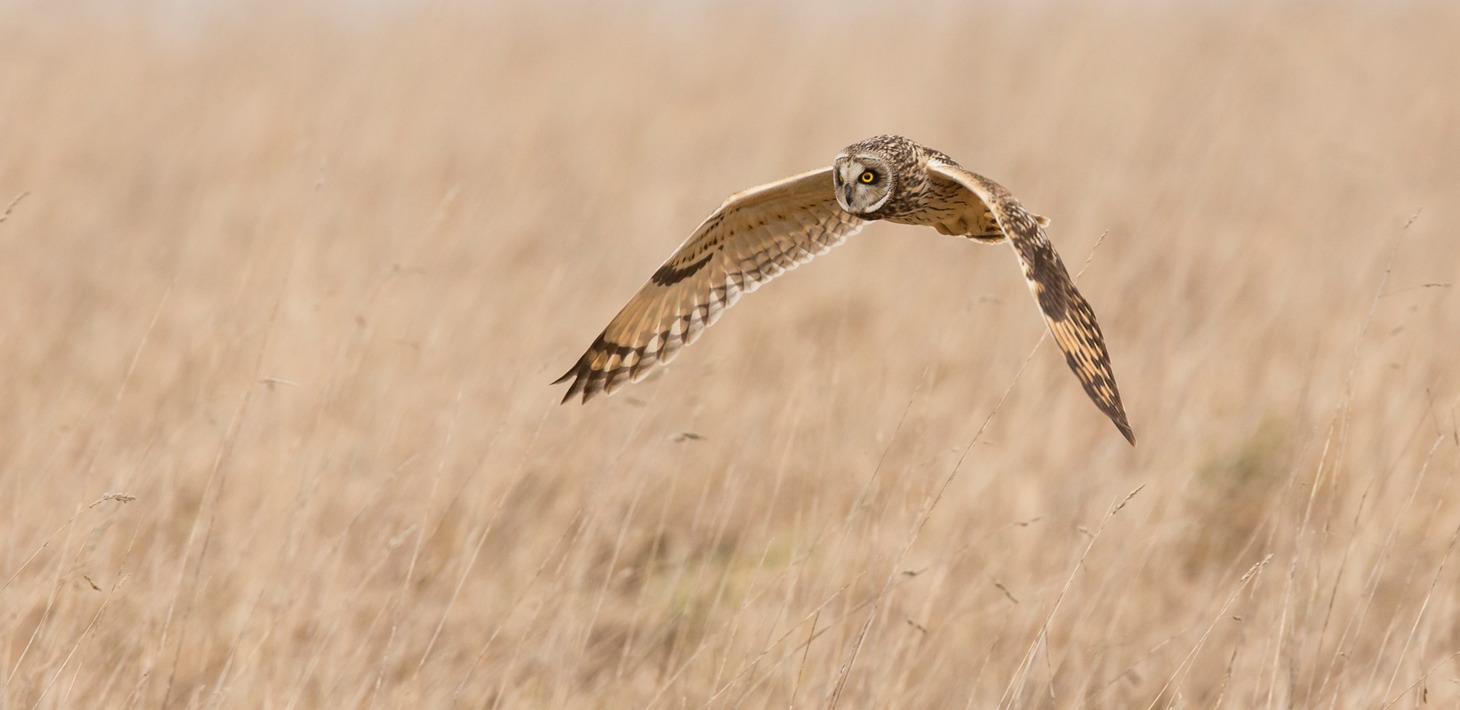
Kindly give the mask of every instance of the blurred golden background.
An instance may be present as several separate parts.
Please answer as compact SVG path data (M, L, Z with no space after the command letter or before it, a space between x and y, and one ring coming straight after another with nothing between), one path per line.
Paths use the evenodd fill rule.
M419 3L7 4L0 14L0 268L0 707L1255 707L1452 705L1460 696L1457 400L1460 396L1460 90L1460 8L1451 3L1070 2L1028 4L720 3ZM585 406L558 406L563 389L548 387L691 229L730 192L824 164L846 144L884 131L908 135L1001 182L1052 223L1051 236L1099 313L1140 446L1132 450L1087 399L1050 342L1031 354L1044 328L1010 252L915 228L876 223L835 251L751 296L660 376Z

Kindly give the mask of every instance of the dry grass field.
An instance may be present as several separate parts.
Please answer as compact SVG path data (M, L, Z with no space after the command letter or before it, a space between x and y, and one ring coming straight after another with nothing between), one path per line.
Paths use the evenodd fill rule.
M869 2L599 5L568 1L504 6L340 2L292 12L284 3L8 3L0 13L0 226L0 708L143 707L847 708L1454 707L1460 700L1460 293L1460 7L1452 3L936 3L908 13ZM1139 446L1131 449L1079 388L1044 331L1010 250L878 223L824 258L751 296L661 375L587 406L560 406L556 378L694 225L729 192L824 164L846 144L883 131L909 135L1004 183L1041 215L1101 317Z

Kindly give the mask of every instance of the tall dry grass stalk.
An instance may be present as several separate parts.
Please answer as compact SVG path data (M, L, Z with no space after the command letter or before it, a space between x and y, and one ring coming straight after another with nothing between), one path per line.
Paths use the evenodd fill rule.
M608 10L569 2L545 6L353 5L302 13L274 5L7 6L0 15L0 301L0 707L1075 707L1366 707L1457 702L1457 528L1460 174L1460 10L1450 4L1043 4L1025 9L934 4L914 13L865 3L659 5ZM588 407L561 407L548 385L696 222L728 192L825 163L845 144L882 131L908 134L1007 184L1041 215L1072 265L1106 235L1080 283L1101 316L1141 448L1130 449L1087 400L1051 346L1033 353L1043 328L1010 253L909 228L877 224L822 260L750 298L662 376Z

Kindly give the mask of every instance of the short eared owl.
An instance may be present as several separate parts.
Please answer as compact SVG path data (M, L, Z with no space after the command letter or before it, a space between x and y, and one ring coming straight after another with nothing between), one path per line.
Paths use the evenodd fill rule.
M745 293L837 245L872 219L932 227L942 234L965 236L988 244L1009 240L1052 334L1088 395L1133 445L1134 436L1123 409L1101 331L1091 307L1080 294L1044 231L1049 220L1027 211L1003 186L965 169L947 155L900 136L884 135L853 144L837 155L830 166L733 194L710 215L617 314L574 366L554 384L572 380L563 402L581 394L584 402L600 392L607 394L646 375L655 365L668 362Z

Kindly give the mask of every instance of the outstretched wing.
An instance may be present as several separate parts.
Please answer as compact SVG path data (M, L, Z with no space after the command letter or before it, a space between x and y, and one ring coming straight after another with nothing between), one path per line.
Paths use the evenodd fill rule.
M823 168L734 194L712 213L658 270L613 319L573 367L553 384L572 380L563 402L581 394L584 403L600 392L609 394L630 381L639 381L657 364L668 362L684 346L694 342L705 328L717 321L724 309L734 304L741 295L828 250L861 228L865 222L843 211L835 200L831 168Z
M992 213L1017 254L1030 289L1044 314L1049 328L1071 368L1092 400L1113 422L1133 446L1135 439L1123 408L1103 336L1092 308L1076 288L1061 259L1046 236L1044 225L1048 222L1029 212L1000 184L955 165L933 160L928 166L931 175L956 184L976 195Z

